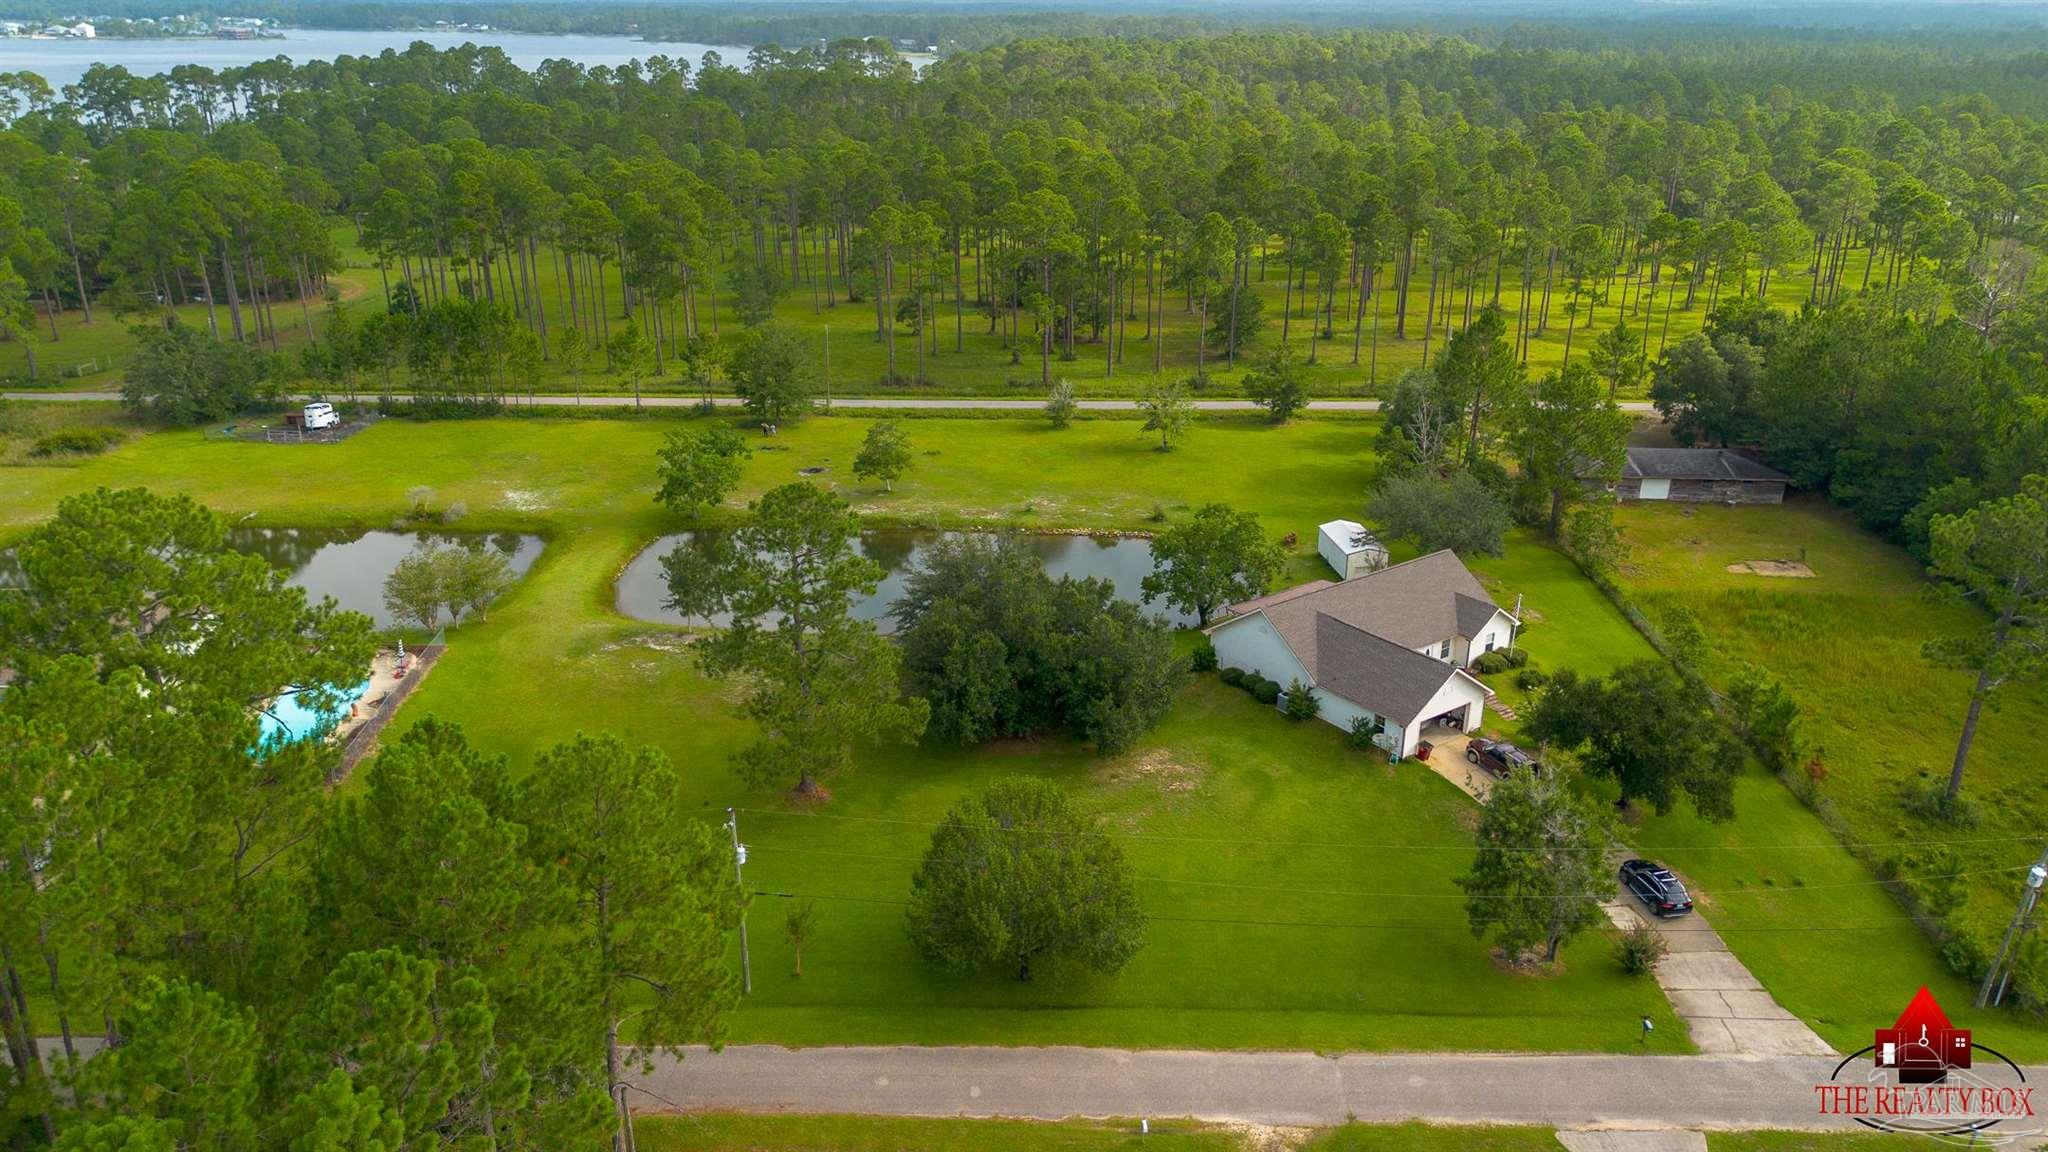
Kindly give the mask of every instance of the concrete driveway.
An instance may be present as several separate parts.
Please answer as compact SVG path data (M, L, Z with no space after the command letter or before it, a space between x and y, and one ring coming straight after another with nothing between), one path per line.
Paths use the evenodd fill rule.
M1465 755L1471 738L1469 734L1450 729L1427 729L1423 738L1434 746L1430 755L1422 764L1483 804L1494 782L1492 775L1482 768L1467 761Z

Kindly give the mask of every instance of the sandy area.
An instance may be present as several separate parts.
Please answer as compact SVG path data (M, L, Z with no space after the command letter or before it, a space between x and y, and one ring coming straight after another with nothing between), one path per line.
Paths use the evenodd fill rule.
M347 715L337 724L332 739L344 742L362 725L372 718L401 680L395 649L380 649L373 658L369 686L364 693L351 707ZM417 667L416 655L409 652L407 656L408 672Z

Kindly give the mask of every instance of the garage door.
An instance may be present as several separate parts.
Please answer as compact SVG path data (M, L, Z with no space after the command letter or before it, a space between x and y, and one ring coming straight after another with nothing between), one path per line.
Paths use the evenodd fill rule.
M1667 500L1669 496L1670 483L1669 479L1651 479L1645 478L1640 483L1640 500Z

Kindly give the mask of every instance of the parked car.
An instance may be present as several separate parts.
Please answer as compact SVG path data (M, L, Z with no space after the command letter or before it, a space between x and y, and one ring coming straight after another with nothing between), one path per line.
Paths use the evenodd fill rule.
M1541 774L1540 764L1529 754L1510 743L1475 737L1469 741L1466 751L1467 761L1483 768L1497 777L1506 778L1512 771L1523 770Z
M330 403L322 402L305 404L302 414L304 429L313 430L337 426L341 423L341 418Z
M1693 911L1693 902L1682 883L1671 871L1652 861L1640 859L1629 859L1620 866L1619 877L1622 886L1643 901L1650 911L1661 917L1679 916Z

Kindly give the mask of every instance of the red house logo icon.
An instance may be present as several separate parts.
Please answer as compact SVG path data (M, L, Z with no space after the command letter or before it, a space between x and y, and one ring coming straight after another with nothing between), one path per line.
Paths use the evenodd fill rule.
M1877 1067L1892 1069L1901 1084L1940 1083L1951 1069L1971 1068L1972 1046L1970 1029L1955 1029L1927 988L1923 985L1891 1028L1877 1030L1875 1034L1875 1062Z

